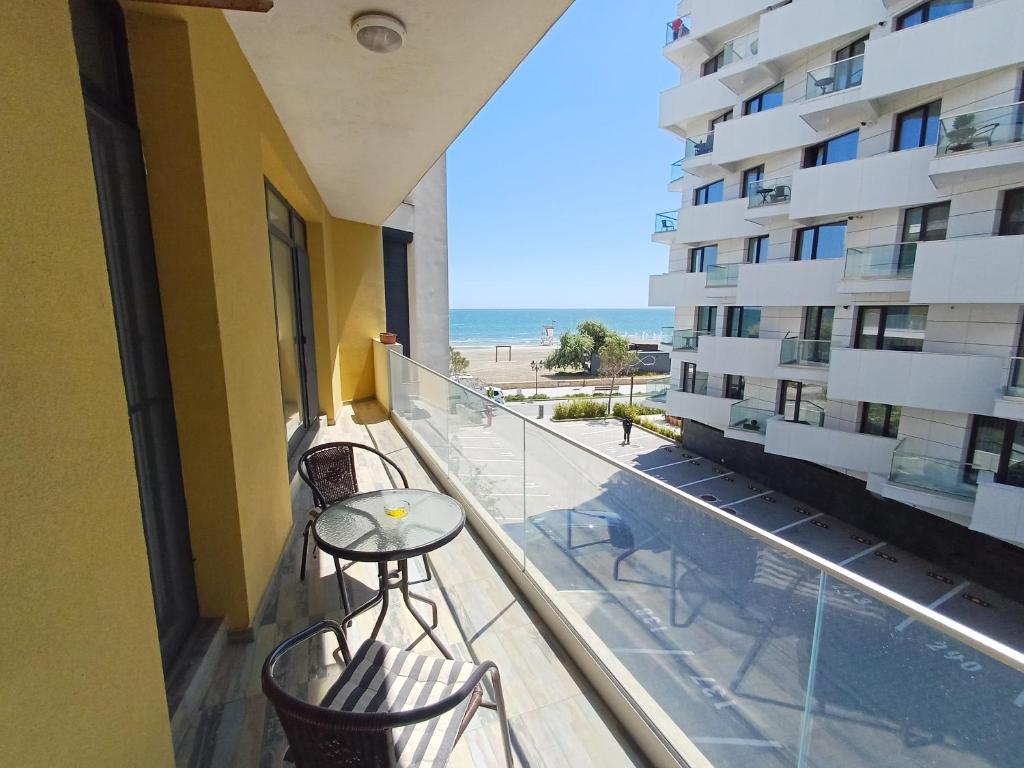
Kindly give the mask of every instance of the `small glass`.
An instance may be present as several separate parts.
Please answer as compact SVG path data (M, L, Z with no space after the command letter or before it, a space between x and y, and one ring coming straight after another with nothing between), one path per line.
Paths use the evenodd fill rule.
M385 502L385 514L390 517L396 519L405 518L408 514L410 505L407 499L397 498Z

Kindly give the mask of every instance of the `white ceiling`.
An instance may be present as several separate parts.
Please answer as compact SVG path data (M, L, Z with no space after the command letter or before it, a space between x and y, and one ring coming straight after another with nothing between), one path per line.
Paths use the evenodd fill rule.
M225 11L225 15L323 199L333 216L380 225L568 6L570 0L385 0L369 6L355 0L275 0L275 7L266 14ZM374 54L357 45L351 31L351 19L365 11L387 12L401 19L408 31L404 47L394 54Z

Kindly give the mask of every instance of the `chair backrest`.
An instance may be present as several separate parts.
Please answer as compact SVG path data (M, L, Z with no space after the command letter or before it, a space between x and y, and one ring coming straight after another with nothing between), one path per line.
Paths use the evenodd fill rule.
M343 442L331 442L310 448L300 458L298 464L299 475L312 491L316 506L323 509L359 492L359 488L355 462L355 450L362 450L373 454L396 470L404 486L409 487L408 481L405 475L395 462L373 447L359 443Z

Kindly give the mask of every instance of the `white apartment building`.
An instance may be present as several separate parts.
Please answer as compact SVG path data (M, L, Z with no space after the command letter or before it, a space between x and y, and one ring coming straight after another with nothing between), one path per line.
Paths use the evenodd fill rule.
M661 94L660 125L685 140L684 159L673 165L670 189L681 193L681 209L657 215L654 240L669 246L669 270L650 279L650 305L676 307L672 336L673 382L667 398L668 413L719 431L723 446L734 440L762 445L764 454L812 462L863 481L868 492L1013 543L1024 544L1024 372L1020 371L1024 293L1024 0L969 0L682 0L663 53L680 68L680 83Z

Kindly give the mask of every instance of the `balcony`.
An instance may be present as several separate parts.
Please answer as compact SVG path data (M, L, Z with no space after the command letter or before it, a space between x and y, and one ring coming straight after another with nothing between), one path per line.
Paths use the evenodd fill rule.
M719 288L734 287L738 284L738 279L740 264L726 264L722 265L712 265L707 268L705 286L708 288Z
M911 301L931 304L954 303L1024 303L1024 261L1020 258L1024 250L1024 236L991 236L922 242L918 244L914 263L910 297Z
M893 453L892 462L888 474L869 474L868 489L885 497L925 509L933 513L964 525L968 525L972 516L977 485L964 479L969 466L963 462L950 458L942 458L928 454L934 448L914 438L901 438Z
M1013 765L1017 748L1016 712L1006 705L1024 688L1024 659L993 641L703 502L485 399L392 353L390 396L393 422L448 492L463 502L474 533L538 612L588 680L603 678L609 707L651 752L657 764L713 765L719 768L747 768L752 742L790 756L822 750L818 764L859 768L908 764L920 757L919 744L905 740L906 701L913 701L914 728L942 735L968 721L974 740L929 742L931 766L959 768L976 756L991 765ZM516 739L560 749L557 765L627 765L634 764L590 717L550 720L557 713L573 714L573 707L558 709L561 692L547 679L548 666L509 680L508 700L521 702L512 726ZM535 650L537 641L517 628L524 613L478 573L480 558L442 550L440 582L450 573L461 588L452 605L472 618L465 633L473 648L489 655L488 643L508 654L520 654L515 670L539 662L558 663L562 654ZM985 668L992 687L978 689L972 676L932 674L936 656L920 656L925 643L938 641L956 663ZM762 443L764 436L754 421L772 411L751 400L729 430ZM708 417L713 402L733 407L733 401L671 391L668 402ZM852 717L871 725L871 738L851 743L848 736ZM409 457L404 442L388 438L400 456ZM495 411L489 424L480 416L485 406ZM548 728L544 742L528 728ZM838 714L820 706L833 698ZM813 711L814 739L805 730ZM575 750L599 740L585 755ZM553 707L530 717L536 705Z
M773 261L757 264L744 264L741 269L736 296L736 303L746 306L778 306L787 307L835 305L841 303L837 288L843 269L843 259L802 261Z
M818 340L794 338L785 338L781 342L779 364L785 366L813 367L820 368L829 366L831 355L831 340Z
M760 57L769 61L777 62L780 69L784 71L795 60L810 49L820 47L823 41L833 40L867 30L885 19L886 13L881 0L815 0L809 3L799 0L762 15L760 22Z
M799 110L802 102L784 104L762 112L717 124L713 161L716 167L735 172L748 165L751 157L767 156L813 144L820 140L817 132L801 119Z
M765 180L751 181L748 186L746 197L748 209L759 209L769 206L773 206L789 202L792 195L792 176L784 176Z
M970 529L990 535L1020 546L1024 543L1024 488L998 483L984 474L979 479Z
M994 399L1004 385L1006 363L1004 358L974 355L885 350L847 349L832 349L828 390L830 399L885 403L926 409L985 415L993 415Z
M666 23L666 29L665 46L670 45L686 38L690 35L692 21L691 17L687 15Z
M674 335L675 330L673 326L663 326L661 329L660 344L669 346L673 345Z
M660 93L659 126L680 136L685 136L688 130L706 126L708 120L730 108L735 103L736 95L714 77L702 77L692 80L687 80ZM688 149L687 159L693 157Z
M649 306L668 306L672 307L691 306L707 303L714 303L715 299L733 293L734 288L706 289L706 274L677 271L651 276L649 283Z
M644 388L640 401L643 406L664 409L667 404L667 393L671 387L671 379L669 376L647 379L643 386Z
M839 291L844 294L867 293L896 293L909 291L911 287L910 280L913 276L918 242L885 244L847 249L843 276Z
M805 100L800 107L800 115L807 124L816 130L823 131L831 126L877 117L877 106L874 102L864 99L860 91L866 57L862 54L807 71L805 82Z
M725 432L725 436L750 442L764 443L768 423L776 414L772 404L755 398L749 398L738 402L731 406L728 428Z
M698 243L717 242L722 240L757 236L765 233L764 227L747 219L747 199L735 198L730 200L699 205L686 205L679 212L679 233L675 239L677 243Z
M893 152L826 165L798 170L793 174L793 196L790 205L790 219L807 220L819 217L848 215L876 209L914 206L934 202L940 198L928 176L929 165L934 155L934 148L928 146L915 149Z
M668 211L656 214L654 233L652 235L652 241L665 244L672 243L678 224L678 211Z
M756 84L774 78L775 71L764 66L758 54L759 46L759 32L755 30L727 41L722 48L723 64L714 75L721 83L738 95Z
M676 330L672 339L672 345L673 351L690 352L697 352L699 345L699 341L702 336L714 335L708 331L694 330Z
M891 466L893 451L898 441L893 439L783 420L783 416L776 416L768 422L765 445L766 452L812 462L836 469L866 473L887 473Z
M730 336L710 336L702 340L698 350L697 369L712 373L742 375L751 377L780 378L775 375L779 362L782 339L734 337Z
M943 116L940 120L936 157L932 160L929 171L930 177L938 188L989 177L994 173L1012 174L1024 170L1024 101L1006 105Z
M670 165L670 177L668 189L672 192L682 192L682 182L686 175L683 169L683 160L681 159Z
M738 401L706 394L706 377L698 392L686 392L677 389L669 390L668 395L666 413L681 418L690 419L720 429L727 428L729 421L730 406Z

